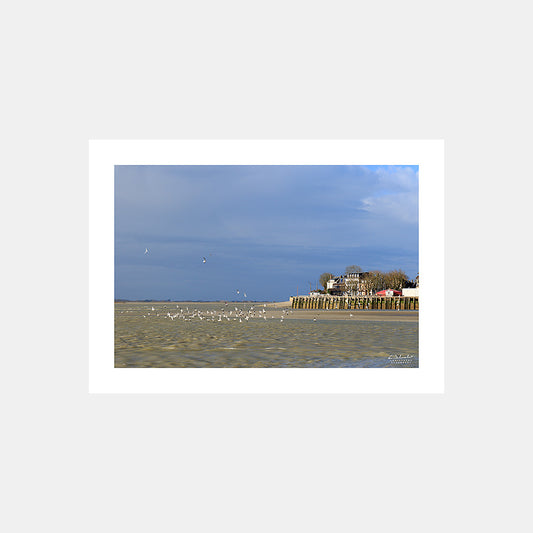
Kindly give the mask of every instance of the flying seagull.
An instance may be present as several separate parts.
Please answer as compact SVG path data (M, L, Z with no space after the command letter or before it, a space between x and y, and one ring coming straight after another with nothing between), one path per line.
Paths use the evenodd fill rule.
M202 259L203 264L204 263L206 263L206 259L204 256Z
M144 253L145 255L149 253L149 252L148 248L145 248L145 252Z

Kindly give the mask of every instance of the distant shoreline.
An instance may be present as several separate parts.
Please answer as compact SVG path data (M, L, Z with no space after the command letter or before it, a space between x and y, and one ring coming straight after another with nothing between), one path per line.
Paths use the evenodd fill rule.
M394 310L329 310L295 309L289 314L288 318L303 319L314 319L358 321L383 321L406 322L418 322L419 318L419 312L414 310L402 310L398 311Z

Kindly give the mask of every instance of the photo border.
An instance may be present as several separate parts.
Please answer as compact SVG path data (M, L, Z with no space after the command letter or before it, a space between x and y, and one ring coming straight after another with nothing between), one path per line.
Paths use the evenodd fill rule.
M444 393L444 140L90 140L89 145L89 393L433 393ZM419 270L421 281L420 293L422 302L419 313L419 368L285 368L114 368L114 165L419 165Z

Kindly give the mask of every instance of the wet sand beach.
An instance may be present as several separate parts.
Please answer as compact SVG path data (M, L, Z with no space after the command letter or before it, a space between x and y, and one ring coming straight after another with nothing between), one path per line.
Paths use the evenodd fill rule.
M308 367L318 368L335 367L388 367L398 365L390 356L398 353L409 354L409 367L418 366L418 311L372 310L309 310L291 309L286 302L118 302L115 305L115 367Z
M364 321L387 321L418 322L418 311L375 310L312 310L292 309L288 308L288 310L285 314L285 319L300 319L335 320ZM272 313L275 318L281 317L284 312L277 309Z
M360 320L383 321L409 321L418 322L419 311L407 310L334 310L312 309L291 309L290 302L266 303L266 308L271 315L275 318L279 318L284 314L285 318L290 319L300 319L335 320Z

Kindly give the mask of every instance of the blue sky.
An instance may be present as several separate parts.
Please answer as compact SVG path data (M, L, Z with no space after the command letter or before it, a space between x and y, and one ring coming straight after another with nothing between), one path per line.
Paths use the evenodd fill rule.
M418 166L115 166L115 298L126 299L217 300L241 300L245 291L249 300L286 300L292 295L309 293L310 284L315 289L320 273L342 274L347 265L358 264L365 270L401 268L412 280L418 272Z

